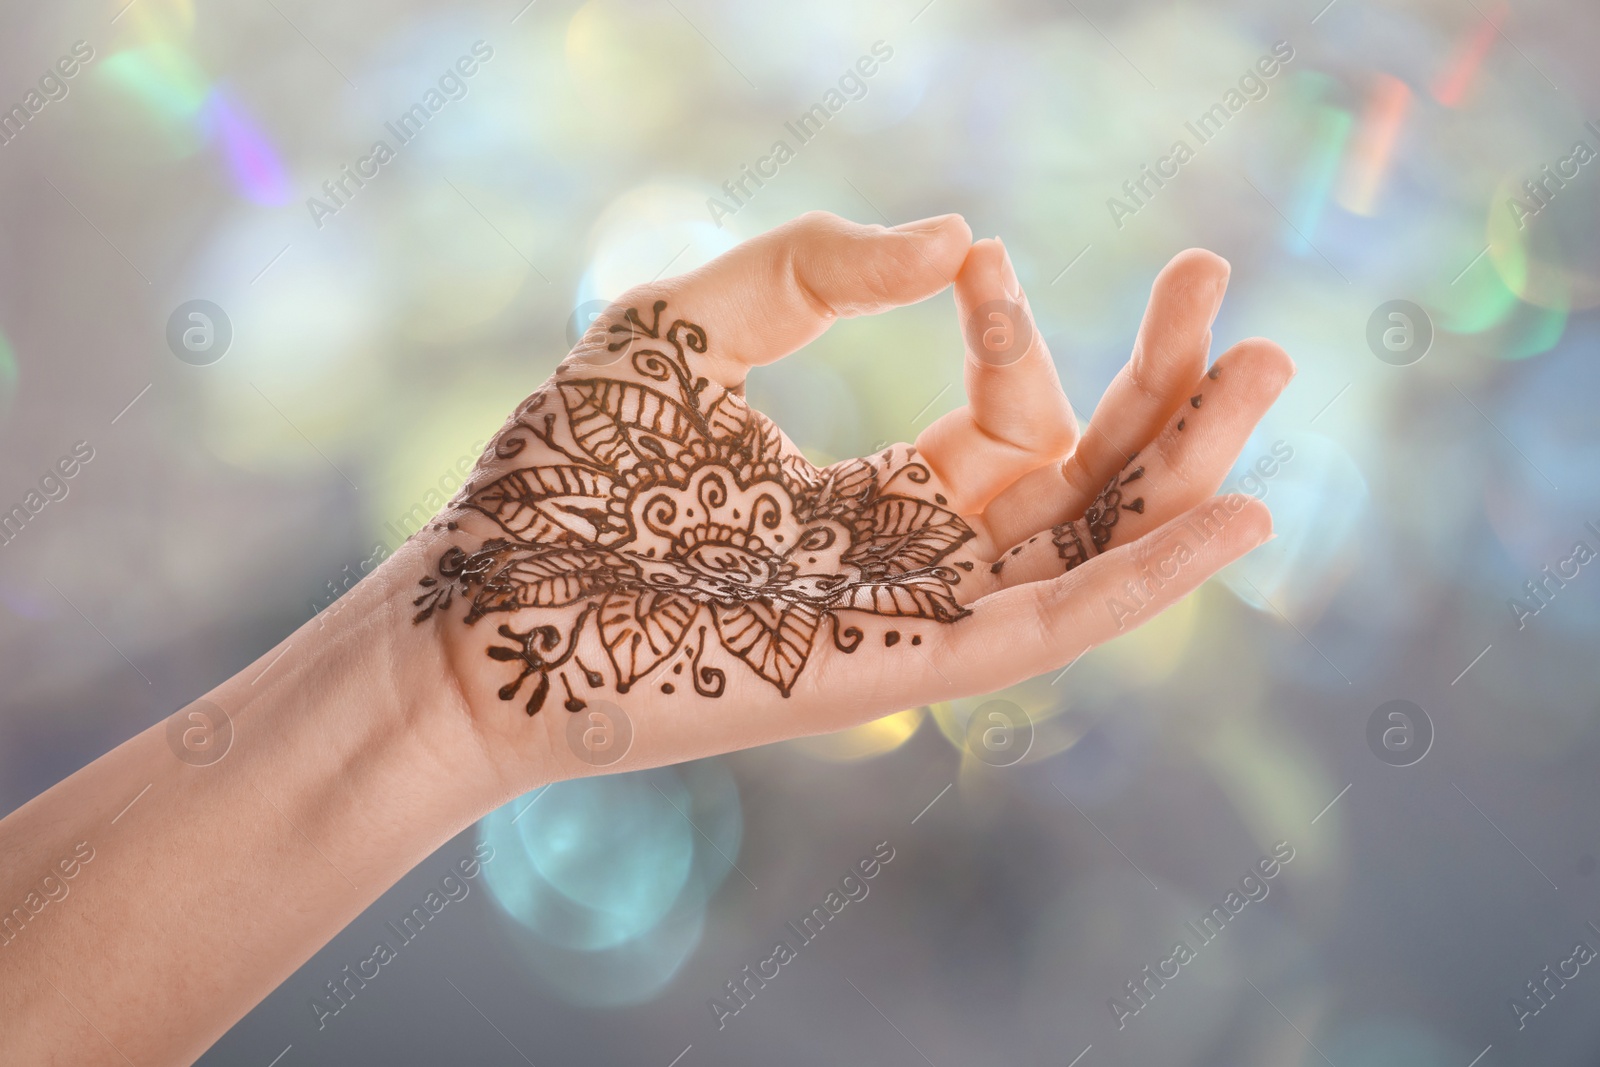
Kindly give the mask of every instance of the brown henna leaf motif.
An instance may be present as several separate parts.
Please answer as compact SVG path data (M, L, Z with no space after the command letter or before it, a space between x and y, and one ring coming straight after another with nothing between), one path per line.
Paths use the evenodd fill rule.
M615 484L608 474L571 465L556 465L516 470L472 493L466 503L491 517L510 534L523 542L544 543L560 540L574 540L584 543L601 543L611 532L607 508Z
M802 602L781 606L772 602L750 601L736 606L713 604L713 616L718 634L726 649L745 662L760 676L773 684L787 697L806 661L824 614L818 607Z
M627 565L625 561L605 553L557 548L543 551L514 550L508 553L505 564L487 576L474 600L469 622L490 612L535 608L562 607L596 595L610 587Z
M953 593L961 574L941 562L974 535L958 514L906 491L932 478L912 449L816 468L789 446L774 423L692 372L686 353L707 351L705 330L678 319L662 332L663 301L656 301L649 322L632 307L610 330L613 351L630 346L633 370L666 388L602 378L562 381L522 408L492 448L498 460L514 459L535 438L564 461L515 469L465 492L458 506L482 512L510 536L484 542L475 553L450 547L422 583L417 623L449 608L457 595L469 601L468 624L494 612L552 609L565 619L523 632L502 625L498 634L512 643L488 648L490 658L520 664L522 673L500 692L507 701L532 677L527 712L537 713L551 689L549 674L565 669L592 614L619 693L666 671L672 660L689 655L695 691L709 698L724 694L727 673L705 662L711 633L723 650L788 697L826 624L838 649L853 652L862 639L859 628L839 625L841 611L952 622L968 614ZM565 410L564 435L559 430L551 398ZM580 664L584 679L595 686L595 672Z
M653 671L678 647L698 612L698 603L678 593L644 590L633 592L615 592L605 597L599 612L599 627L601 638L616 673L616 689L624 694L637 680Z

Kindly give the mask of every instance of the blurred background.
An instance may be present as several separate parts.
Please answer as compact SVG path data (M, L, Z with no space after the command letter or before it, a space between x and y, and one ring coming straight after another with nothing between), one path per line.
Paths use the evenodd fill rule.
M812 208L883 223L954 211L1007 243L1070 394L1085 415L1127 355L1152 278L1172 254L1202 244L1233 263L1215 348L1261 333L1290 350L1300 374L1243 454L1231 485L1266 497L1280 536L1152 626L996 698L1032 721L1003 760L965 742L979 700L904 711L851 732L660 771L564 784L493 814L414 871L216 1044L203 1064L716 1064L1403 1065L1588 1064L1600 1053L1600 974L1550 981L1580 941L1600 950L1600 656L1600 450L1593 407L1600 388L1600 8L1567 0L1205 2L570 0L310 4L307 0L67 0L0 11L0 492L0 800L7 811L243 667L319 610L446 496L507 411L547 375L599 304L632 284L691 269L742 239ZM750 395L820 464L905 438L961 402L961 336L948 294L880 318L843 324L801 353L752 377ZM371 983L341 1001L329 990L462 859L491 847L495 858ZM875 850L890 860L809 944L789 932ZM729 991L783 939L798 951L773 980ZM1215 905L1232 918L1209 942L1195 930ZM1239 885L1266 856L1273 878Z

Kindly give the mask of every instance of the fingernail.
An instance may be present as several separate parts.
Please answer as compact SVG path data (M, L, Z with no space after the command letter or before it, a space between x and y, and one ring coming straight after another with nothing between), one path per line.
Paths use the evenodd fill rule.
M1002 259L1000 265L1000 279L1002 286L1008 297L1012 300L1020 303L1022 296L1022 289L1009 254L1000 238L996 237L996 242L1000 244L1002 252Z
M943 215L931 217L891 227L896 232L922 234L935 232L943 227L948 221L957 217L955 213L948 213Z

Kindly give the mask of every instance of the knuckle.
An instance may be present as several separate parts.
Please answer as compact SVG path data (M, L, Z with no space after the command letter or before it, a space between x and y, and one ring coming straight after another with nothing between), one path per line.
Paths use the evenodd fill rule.
M824 210L813 209L796 217L790 226L800 235L807 235L822 232L835 232L845 227L848 223L842 217Z
M1170 376L1161 374L1162 369L1171 363L1163 352L1151 353L1145 344L1141 341L1129 363L1118 376L1135 395L1142 404L1153 409L1159 409L1165 406L1164 394L1168 383L1161 379Z
M794 245L786 245L777 266L778 280L791 288L819 319L829 322L838 317L838 312L829 301L817 291L808 275L808 267L804 253Z
M1063 579L1056 582L1034 583L1036 591L1028 600L1029 624L1025 631L1036 640L1048 644L1057 626L1057 617L1062 607L1070 601L1066 593L1080 583L1069 579Z
M1076 423L1069 410L1063 417L1045 423L1043 432L1039 434L1033 448L1034 452L1052 459L1066 455L1078 441L1079 433Z
M905 249L891 246L878 255L871 255L861 261L859 277L863 289L876 303L891 299L909 273L916 269L916 257Z
M1159 556L1166 546L1166 538L1158 533L1156 536L1137 538L1128 544L1129 563L1135 571L1142 572Z

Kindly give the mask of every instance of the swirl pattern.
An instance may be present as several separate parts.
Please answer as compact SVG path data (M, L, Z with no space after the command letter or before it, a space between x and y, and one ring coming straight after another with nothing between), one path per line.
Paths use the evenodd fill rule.
M563 683L568 711L586 707L565 672L570 662L589 689L603 688L609 679L577 660L581 637L591 622L611 668L609 682L618 694L644 682L669 695L688 655L694 693L716 699L728 692L728 669L707 660L730 657L789 697L825 627L839 652L854 652L864 636L858 626L841 626L840 613L919 618L947 624L968 615L953 593L962 576L941 562L974 534L945 504L891 490L891 482L926 485L931 475L908 445L818 470L787 446L776 426L733 394L696 375L686 354L708 351L706 330L679 319L662 329L665 301L655 301L648 321L633 307L608 329L610 351L632 348L630 366L649 384L612 378L561 379L529 401L495 443L492 454L505 461L521 456L531 436L546 445L553 462L516 468L465 488L453 507L483 513L504 532L469 553L457 546L445 550L422 581L415 620L419 624L463 598L469 624L495 612L526 613L531 629L498 628L510 644L489 646L489 658L515 664L521 672L499 691L509 701L532 679L527 714L542 710L555 673ZM535 413L558 398L566 417Z

